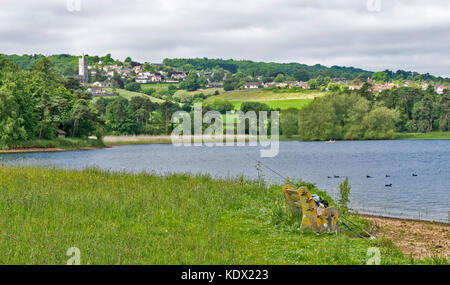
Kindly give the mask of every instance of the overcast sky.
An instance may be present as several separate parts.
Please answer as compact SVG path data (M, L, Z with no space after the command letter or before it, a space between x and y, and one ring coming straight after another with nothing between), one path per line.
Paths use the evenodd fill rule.
M39 53L47 55L61 53L99 55L111 53L114 58L124 59L127 55L138 61L160 62L167 57L197 57L247 59L258 61L298 62L312 65L318 63L325 65L353 66L375 71L387 69L403 69L450 77L450 1L444 0L253 0L51 0L0 0L0 53L30 54ZM77 1L81 4L77 12Z

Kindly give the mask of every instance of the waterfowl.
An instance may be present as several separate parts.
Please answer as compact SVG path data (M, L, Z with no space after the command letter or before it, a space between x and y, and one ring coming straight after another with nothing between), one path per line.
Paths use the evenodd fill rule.
M385 187L392 187L392 183L390 184L386 184Z
M385 177L388 178L391 176L387 174L386 175Z
M412 174L413 177L417 177L419 175L415 174Z
M334 178L340 178L340 176L334 175Z
M371 176L367 175L366 176L367 179L372 178Z

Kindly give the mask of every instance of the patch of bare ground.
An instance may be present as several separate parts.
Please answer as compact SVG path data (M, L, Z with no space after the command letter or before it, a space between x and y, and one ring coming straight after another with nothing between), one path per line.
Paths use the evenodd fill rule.
M399 219L393 218L369 216L364 215L364 217L373 222L373 229L377 238L388 238L401 250L402 250L407 257L411 256L415 259L420 259L436 257L444 258L448 259L450 255L450 225L443 223L423 221Z

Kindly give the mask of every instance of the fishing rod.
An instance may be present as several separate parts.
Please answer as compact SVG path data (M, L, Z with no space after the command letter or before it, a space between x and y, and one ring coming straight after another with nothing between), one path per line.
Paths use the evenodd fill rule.
M363 239L365 238L359 234L355 231L349 226L340 219L338 221L341 223L352 232L360 238Z

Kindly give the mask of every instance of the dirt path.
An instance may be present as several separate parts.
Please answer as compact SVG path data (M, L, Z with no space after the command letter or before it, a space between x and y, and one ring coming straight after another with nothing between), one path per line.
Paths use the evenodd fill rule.
M391 218L368 216L363 215L366 218L374 222L376 237L384 237L392 240L396 246L402 250L406 256L412 256L417 259L422 259L426 257L444 257L448 259L450 256L450 225L442 223L411 220L406 220Z

